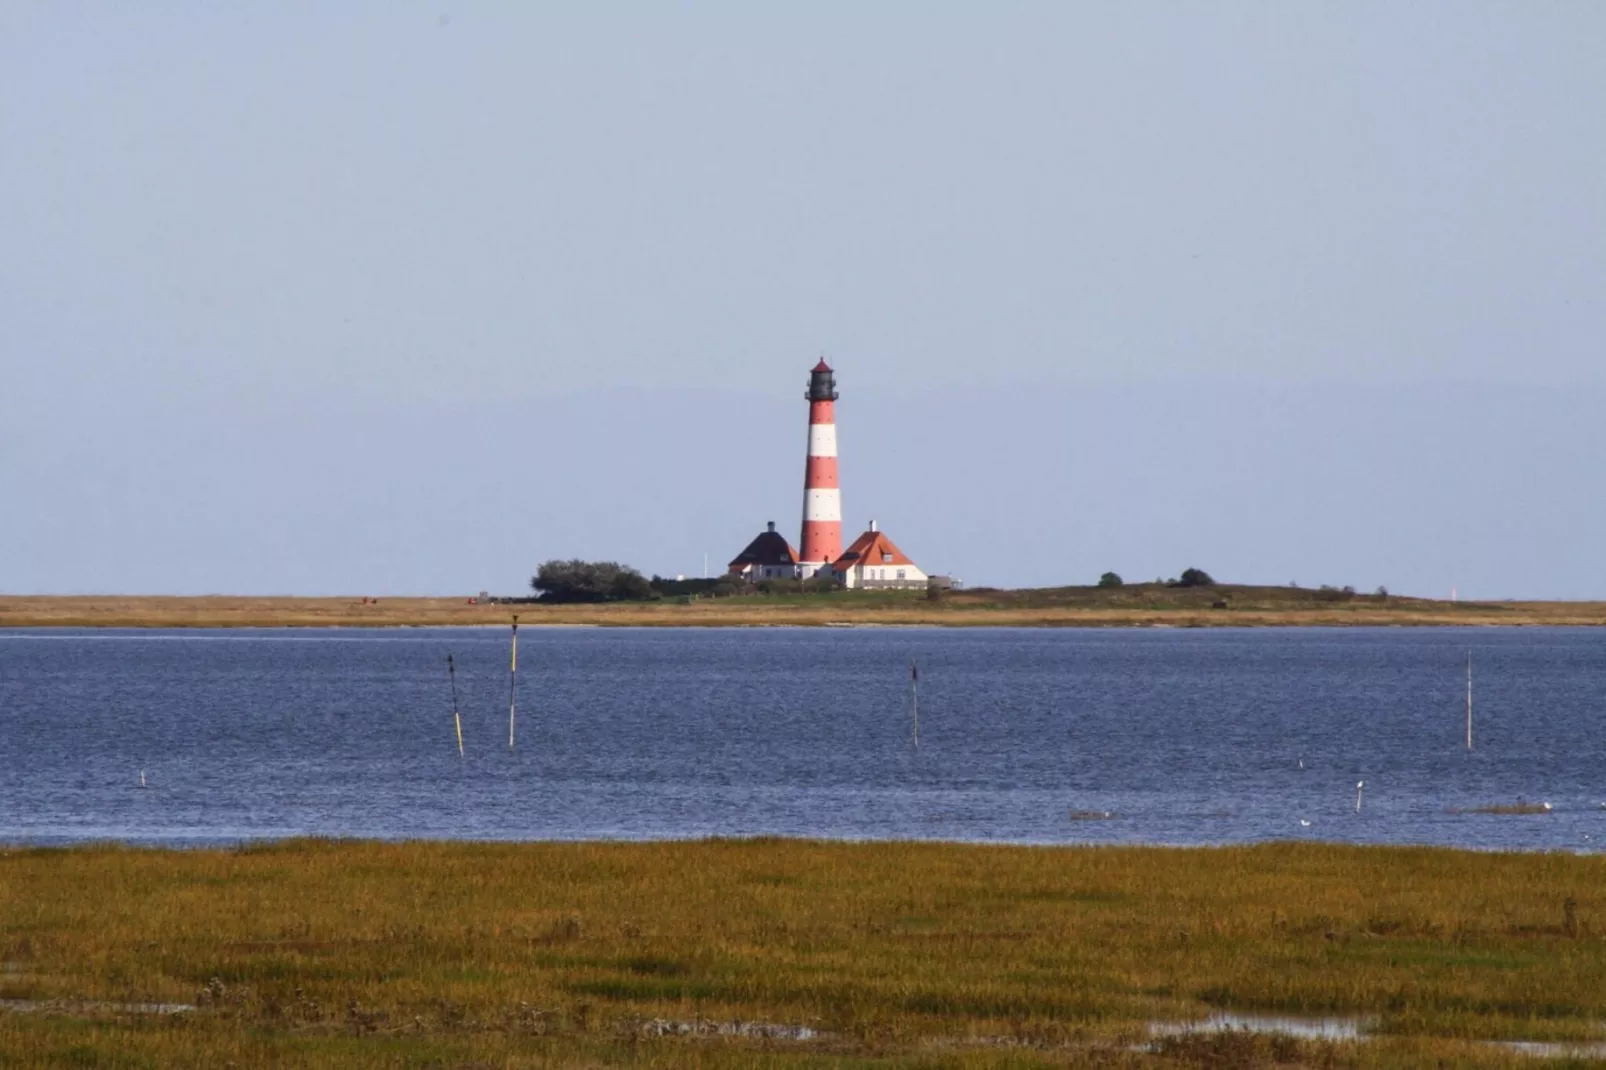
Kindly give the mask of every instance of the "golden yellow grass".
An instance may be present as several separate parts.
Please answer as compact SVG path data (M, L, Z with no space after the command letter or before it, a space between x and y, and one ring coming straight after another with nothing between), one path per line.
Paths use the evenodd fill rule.
M1309 1065L1518 1064L1517 1057L1479 1042L1488 1038L1552 1039L1593 1037L1606 1013L1606 858L1296 844L1211 849L1057 848L761 840L614 844L478 844L297 841L232 850L12 849L0 854L0 999L44 1001L58 1010L0 1013L0 1065L705 1065L1226 1065L1278 1061ZM1370 1017L1379 1039L1341 1045L1235 1037L1176 1041L1157 1053L1138 1049L1148 1022L1197 1018L1217 1009ZM721 1022L810 1027L817 1038L718 1035ZM116 1002L188 1002L197 1009L171 1017L118 1013ZM662 1036L663 1023L684 1023L702 1035Z
M376 604L357 597L0 596L0 626L147 627L221 627L506 625L515 613L524 625L675 626L821 626L837 624L968 626L1195 627L1225 626L1492 625L1606 625L1606 602L1503 602L1459 603L1377 596L1338 597L1338 593L1275 588L1224 587L1183 591L1145 584L1112 592L1081 588L956 592L938 603L917 592L843 592L826 596L761 596L607 605L474 605L464 598L381 598Z

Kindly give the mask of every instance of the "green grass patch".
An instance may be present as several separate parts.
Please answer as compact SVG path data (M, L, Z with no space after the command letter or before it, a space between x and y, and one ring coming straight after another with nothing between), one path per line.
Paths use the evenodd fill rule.
M1214 1010L1364 1016L1381 1022L1381 1041L1287 1048L1294 1056L1345 1065L1489 1062L1515 1058L1483 1040L1587 1040L1606 1018L1606 858L1301 844L1204 849L1002 847L904 843L856 844L771 840L623 844L290 843L224 851L145 851L111 847L0 852L0 934L6 991L65 1002L49 1013L0 1013L0 1066L133 1065L567 1066L922 1065L1137 1065L1279 1055L1280 1047L1192 1038L1131 1051L1151 1020L1199 1019ZM806 1041L717 1031L708 1022L806 1025L822 1036ZM134 1002L195 1002L195 1012L158 1018L116 1011ZM643 1036L641 1021L703 1022L700 1033Z

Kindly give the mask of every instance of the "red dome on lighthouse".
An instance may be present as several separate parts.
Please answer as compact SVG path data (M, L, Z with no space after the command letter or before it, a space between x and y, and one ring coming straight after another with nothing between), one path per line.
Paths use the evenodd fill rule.
M812 370L814 372L830 372L833 370L822 357L817 364Z

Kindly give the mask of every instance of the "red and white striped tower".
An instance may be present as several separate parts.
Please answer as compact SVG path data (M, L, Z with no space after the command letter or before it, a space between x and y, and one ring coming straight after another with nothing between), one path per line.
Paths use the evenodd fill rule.
M822 358L812 371L807 397L810 404L809 434L800 558L800 576L807 578L838 559L842 552L840 491L838 481L836 433L834 419L834 402L837 398L832 370Z

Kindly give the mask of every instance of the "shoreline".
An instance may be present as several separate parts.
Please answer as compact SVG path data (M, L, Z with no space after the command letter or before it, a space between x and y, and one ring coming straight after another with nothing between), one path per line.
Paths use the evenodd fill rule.
M102 837L68 840L0 837L0 859L24 853L111 851L192 855L211 852L272 851L307 845L334 848L343 846L528 849L689 847L699 845L767 845L779 847L952 849L962 851L1060 851L1215 852L1326 849L1368 852L1443 852L1478 857L1536 858L1551 855L1580 859L1606 858L1606 847L1580 846L1486 847L1426 842L1361 842L1293 837L1199 843L1157 841L1033 840L974 840L898 837L832 837L776 833L702 834L669 837L473 838L354 836L311 832L229 839L125 839ZM1594 813L1589 807L1571 813Z
M1034 591L964 591L933 603L920 596L860 595L852 592L808 598L740 597L682 602L583 604L474 604L459 598L402 597L363 602L355 597L203 596L0 596L0 628L118 628L137 629L506 627L516 614L522 627L873 627L1146 628L1282 627L1606 626L1606 602L1443 602L1395 597L1353 596L1338 601L1310 591L1223 587L1205 591L1135 590L1113 594L1075 588Z

